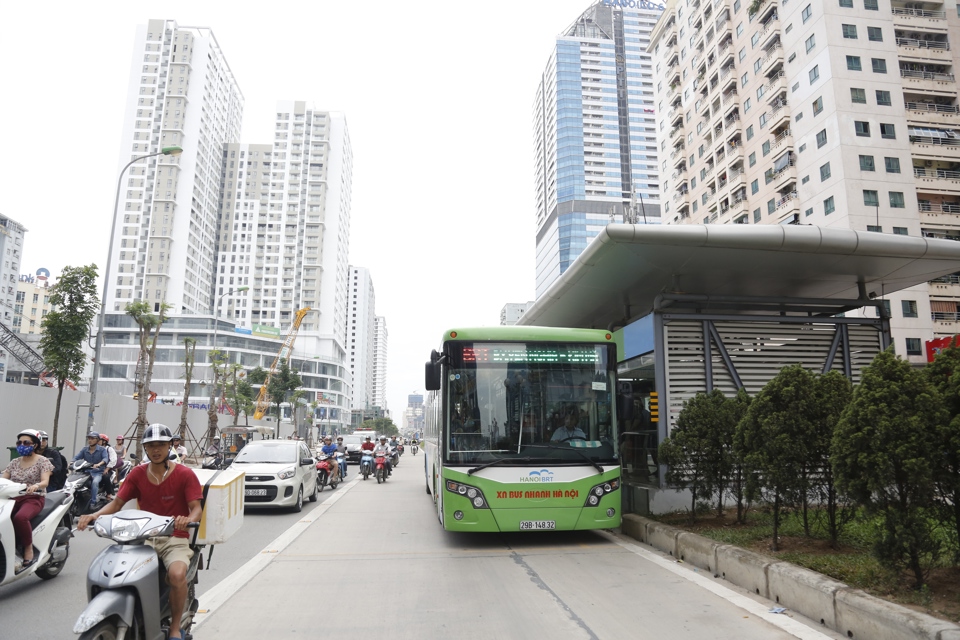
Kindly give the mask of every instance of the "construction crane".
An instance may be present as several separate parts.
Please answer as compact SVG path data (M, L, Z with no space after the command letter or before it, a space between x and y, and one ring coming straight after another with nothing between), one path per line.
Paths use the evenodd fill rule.
M268 393L268 389L271 378L277 371L281 359L288 364L293 352L293 346L303 319L312 309L309 307L305 307L296 312L292 325L261 387L257 398L254 419L262 419L269 407Z

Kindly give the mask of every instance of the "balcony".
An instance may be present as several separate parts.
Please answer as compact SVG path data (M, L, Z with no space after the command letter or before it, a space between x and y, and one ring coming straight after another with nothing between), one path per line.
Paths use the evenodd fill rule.
M905 106L908 113L907 117L909 121L922 121L925 123L955 127L960 123L960 107L948 104L941 104L930 102L920 102L906 101Z
M723 94L721 98L721 104L724 108L732 105L736 107L739 103L737 90L732 90Z
M745 186L745 172L739 168L733 168L728 171L727 181L731 190L736 190L737 188L741 188Z
M905 92L920 91L926 91L942 93L948 95L956 95L955 75L950 73L927 71L920 71L900 69L900 75L903 81L903 88Z
M935 129L917 128L909 128L909 138L911 145L911 152L915 157L936 159L942 158L960 162L960 140L955 133Z
M948 194L960 193L960 171L949 170L940 168L916 167L915 165L914 172L917 189L925 192L936 193L950 193Z
M950 47L949 42L936 40L903 38L897 37L896 42L898 49L898 57L908 59L916 59L927 60L940 63L949 64L951 60Z
M673 128L669 133L669 138L672 144L678 135L682 135L683 127L682 125L678 125Z
M778 42L777 44L773 46L762 64L762 71L763 75L767 75L773 71L778 67L782 68L783 62L783 51L782 44Z
M790 119L790 111L787 107L789 102L785 99L781 99L771 103L771 110L768 124L771 130L773 130L785 123L789 123Z
M960 276L951 274L952 275L943 276L930 281L930 292L931 296L940 296L953 298L957 299L960 298Z
M793 142L792 137L792 131L788 128L775 136L771 145L771 151L785 145L792 146Z
M942 31L946 32L948 28L945 11L931 11L918 9L894 7L892 9L894 27L914 30L921 29Z
M673 148L673 150L670 155L671 160L673 160L679 156L682 158L683 151L685 150L685 144L681 142L682 143Z
M778 218L778 222L782 223L799 214L799 204L798 193L795 191L791 191L781 196L780 196L775 205L775 211Z

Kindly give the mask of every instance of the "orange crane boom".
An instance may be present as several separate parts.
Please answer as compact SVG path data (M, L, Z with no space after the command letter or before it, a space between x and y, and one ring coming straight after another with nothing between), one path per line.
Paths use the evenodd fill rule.
M286 336L282 345L261 387L257 398L254 419L262 419L269 407L268 392L268 387L272 377L276 372L282 358L288 365L293 352L293 346L303 319L312 309L309 307L305 307L296 312L291 328Z

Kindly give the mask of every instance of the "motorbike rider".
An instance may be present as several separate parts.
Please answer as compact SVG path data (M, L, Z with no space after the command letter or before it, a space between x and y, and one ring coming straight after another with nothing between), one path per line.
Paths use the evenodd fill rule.
M383 453L385 457L386 465L388 471L388 475L392 474L391 449L387 442L386 436L381 436L379 443L375 447L373 451L376 457L379 453Z
M337 445L333 444L331 436L325 435L323 440L324 444L321 448L321 454L331 456L335 464L331 464L331 471L338 474L340 470L335 457L338 451Z
M48 445L49 437L47 433L42 430L38 432L40 436L40 444L36 452L48 459L53 466L53 469L48 486L48 491L55 491L61 489L66 475L64 472L64 462L60 453L54 449L50 449Z
M44 495L53 470L51 462L37 451L41 443L40 432L32 429L25 429L17 435L17 451L19 457L10 462L2 474L3 478L27 485L25 494L15 498L12 514L12 521L15 533L16 544L22 548L22 564L16 573L20 573L34 564L36 560L33 544L33 529L29 521L39 514L44 504Z
M116 454L116 464L113 469L113 477L115 482L119 485L120 477L120 470L124 465L124 461L126 454L126 447L124 443L124 436L119 434L116 438L116 446L113 448Z
M338 453L343 455L339 459L341 479L346 480L347 476L347 449L342 436L337 436L337 449Z
M114 488L113 478L117 465L118 460L115 449L110 445L110 441L107 434L101 432L100 437L100 444L107 452L108 456L108 460L103 479L105 490L110 500L113 498Z
M183 464L185 460L187 455L187 451L185 446L183 446L181 439L177 433L173 434L172 449L176 452L177 456L177 461Z
M167 570L167 578L171 591L169 600L171 609L170 640L183 639L180 624L188 591L186 573L194 551L190 548L187 524L200 521L202 513L202 489L198 479L190 468L168 459L173 438L170 428L156 422L144 431L142 442L149 458L149 464L138 466L131 470L115 498L96 513L85 515L79 519L78 529L83 530L99 516L112 514L121 510L126 502L136 499L140 509L164 516L175 516L174 537L149 539L146 544L153 546Z
M101 435L95 432L90 432L87 436L87 447L80 450L73 459L74 462L81 460L88 462L94 466L87 471L90 473L92 482L90 507L95 507L97 502L99 487L103 477L103 473L109 461L109 456L105 448L99 445Z

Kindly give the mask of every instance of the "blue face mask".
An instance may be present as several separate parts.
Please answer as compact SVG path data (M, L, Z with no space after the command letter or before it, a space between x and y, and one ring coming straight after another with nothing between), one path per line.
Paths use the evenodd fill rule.
M20 456L28 456L32 454L34 450L34 445L21 445L23 444L17 446L17 451Z

